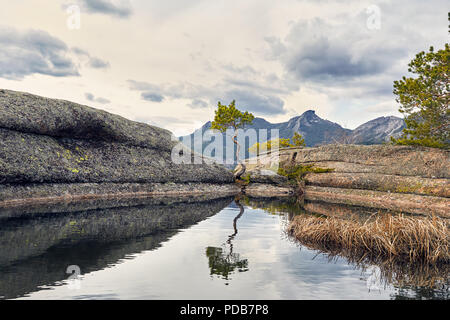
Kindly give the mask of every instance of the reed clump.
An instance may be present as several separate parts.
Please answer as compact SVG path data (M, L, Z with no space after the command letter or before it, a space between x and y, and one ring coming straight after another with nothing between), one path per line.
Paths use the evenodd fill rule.
M304 215L296 216L288 227L289 234L293 236L302 244L311 248L333 253L338 253L355 261L369 261L373 262L380 261L394 261L398 263L419 263L432 264L441 263L448 264L450 260L450 240L449 225L447 221L438 217L424 218L401 215L383 214L363 222L345 220L334 217L320 217Z

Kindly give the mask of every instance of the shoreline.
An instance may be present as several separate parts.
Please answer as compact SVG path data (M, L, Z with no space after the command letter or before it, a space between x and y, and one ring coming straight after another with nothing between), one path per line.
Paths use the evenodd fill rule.
M354 205L371 208L389 210L407 213L418 214L430 216L434 214L444 218L450 218L450 202L449 198L401 193L395 193L372 190L311 186L309 184L305 189L305 200L322 201L329 203Z
M6 194L6 198L0 199L0 208L10 208L33 205L78 202L90 200L106 200L111 199L115 200L148 198L160 196L166 197L207 196L211 199L229 196L236 195L240 192L240 188L233 184L217 184L199 183L177 184L173 183L161 184L155 183L151 184L109 183L102 183L98 184L49 184L27 185L0 185L0 190ZM21 193L21 197L16 196ZM55 188L59 188L56 192Z

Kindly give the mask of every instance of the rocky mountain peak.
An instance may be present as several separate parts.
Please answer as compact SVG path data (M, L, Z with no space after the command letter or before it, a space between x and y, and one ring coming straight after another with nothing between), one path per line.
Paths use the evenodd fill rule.
M317 117L318 119L318 117L315 112L314 110L309 110L305 111L302 115L302 117L309 118L313 118Z
M291 119L287 122L287 127L292 129L296 131L297 132L301 131L302 127L307 127L318 123L325 120L320 118L320 117L316 115L314 110L309 110L298 116Z
M356 144L376 144L384 142L389 141L390 137L397 137L401 135L402 131L405 127L405 123L403 119L398 117L392 116L384 116L372 120L365 123L355 129L352 133L350 141Z
M291 138L297 132L301 134L304 138L307 146L314 146L332 143L376 144L380 144L389 140L390 136L398 137L405 125L403 119L393 116L380 117L367 122L360 126L354 130L345 129L338 124L319 117L314 110L308 110L300 115L292 118L286 122L278 123L271 123L262 118L255 118L252 125L247 126L246 128L261 129L278 129L280 138ZM208 122L201 128L206 129L210 127L211 122Z

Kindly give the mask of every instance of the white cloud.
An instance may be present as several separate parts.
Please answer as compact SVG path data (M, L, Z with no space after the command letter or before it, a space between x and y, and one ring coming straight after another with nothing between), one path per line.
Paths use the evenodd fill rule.
M122 18L127 18L132 14L132 10L130 2L126 0L79 0L85 10L90 13L97 13L115 16Z
M86 93L93 93L93 100L104 99L112 102L96 106L132 119L153 119L166 128L179 132L212 119L218 99L227 104L234 98L241 105L272 122L281 122L308 109L313 109L322 117L354 127L382 112L389 113L390 105L395 110L392 82L406 74L408 61L420 50L426 50L431 44L440 49L448 39L446 0L421 1L389 0L338 1L284 0L208 1L204 0L94 1L82 0L81 25L80 30L68 30L67 15L60 5L69 1L40 0L38 7L34 0L4 2L0 15L1 23L15 32L8 34L0 30L0 87L86 103ZM367 30L365 9L374 3L381 9L381 29ZM170 117L183 119L183 123L174 121Z

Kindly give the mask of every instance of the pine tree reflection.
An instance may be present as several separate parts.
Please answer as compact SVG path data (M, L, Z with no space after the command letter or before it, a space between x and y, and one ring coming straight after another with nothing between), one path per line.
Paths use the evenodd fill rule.
M225 243L229 246L229 250L226 250L226 244L225 249L218 247L207 247L206 252L209 262L210 274L211 276L216 275L226 280L230 280L230 275L235 272L245 272L249 270L248 265L248 259L240 259L239 253L233 253L233 244L232 242L238 233L237 222L244 212L244 208L237 197L235 200L236 205L240 208L239 214L234 218L233 223L234 233L229 236L227 242Z

